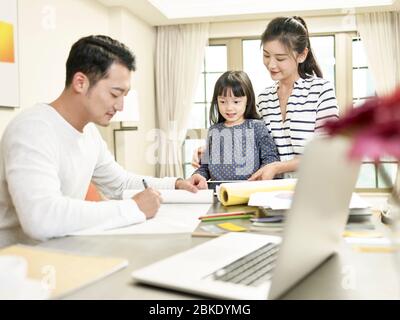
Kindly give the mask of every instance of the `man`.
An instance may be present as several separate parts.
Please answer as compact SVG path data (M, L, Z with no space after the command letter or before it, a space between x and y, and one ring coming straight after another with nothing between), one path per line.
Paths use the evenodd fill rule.
M0 229L15 226L19 223L26 234L32 238L42 240L66 235L72 232L92 227L111 228L142 222L156 214L161 202L160 193L154 189L183 189L196 192L198 188L206 188L205 180L187 180L172 178L161 179L134 175L126 171L115 162L94 124L107 126L115 113L123 109L123 100L130 88L131 71L135 71L135 57L124 45L115 40L105 36L90 36L81 39L72 46L66 65L66 78L65 89L55 101L49 104L39 104L22 112L10 122L3 136L1 143L0 176ZM83 201L91 180L94 182L104 195L110 199L120 199L98 202ZM131 199L121 200L123 189L143 189L142 178L147 180L149 187Z

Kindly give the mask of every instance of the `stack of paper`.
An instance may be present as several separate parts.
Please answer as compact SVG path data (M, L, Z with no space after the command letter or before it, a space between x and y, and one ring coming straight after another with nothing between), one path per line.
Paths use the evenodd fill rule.
M205 215L208 211L210 207L210 204L162 204L158 212L155 217L142 223L136 224L114 229L105 230L96 228L92 229L89 229L71 234L77 236L90 235L113 235L136 234L167 234L190 233L194 231L200 222L199 217Z
M213 203L214 196L213 194L213 190L199 190L198 192L194 193L184 190L176 190L162 189L158 190L161 194L162 202L165 203L209 203L209 204ZM136 194L144 190L125 190L123 193L123 199L127 199L132 198Z
M286 210L290 209L294 192L295 191L282 190L284 191L268 192L258 192L251 195L248 205L252 206L258 206L272 209L273 210ZM350 211L350 215L371 215L372 212L370 204L360 197L357 193L353 193L352 196L349 207Z
M252 223L252 230L256 230L258 228L262 228L263 231L278 232L282 232L284 225L284 216L279 216L275 215L277 216L264 217L260 218L255 218L251 219Z

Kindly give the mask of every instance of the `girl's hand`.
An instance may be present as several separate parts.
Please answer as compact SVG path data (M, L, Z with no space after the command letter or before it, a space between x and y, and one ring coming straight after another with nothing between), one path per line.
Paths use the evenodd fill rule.
M200 160L203 155L205 151L205 146L200 146L202 147L197 148L193 154L192 159L191 165L196 169L198 169L200 166Z
M271 163L264 166L258 170L248 179L249 181L262 180L272 180L278 172L277 172L275 164L279 163L277 162L273 162L275 163Z
M191 176L190 181L191 184L197 187L197 189L208 189L208 187L207 182L205 178L199 174L195 174Z

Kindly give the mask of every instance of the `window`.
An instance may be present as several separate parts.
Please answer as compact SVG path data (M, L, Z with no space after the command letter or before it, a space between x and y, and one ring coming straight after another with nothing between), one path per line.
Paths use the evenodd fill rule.
M273 84L274 82L271 78L266 68L263 63L263 54L262 47L260 47L260 40L255 40L251 39L242 41L243 51L243 70L248 74L253 86L256 96L256 97L267 87Z
M189 129L188 136L183 145L183 153L184 177L190 177L194 170L191 165L192 154L199 146L203 146L205 144L205 140L200 138L201 137L206 136L206 130L209 126L209 108L212 98L215 82L227 69L227 46L223 44L214 44L206 47L205 56L199 80L194 102L189 120Z
M352 43L352 62L353 70L352 68L353 84L353 103L354 107L356 107L363 103L366 99L371 97L375 95L374 85L372 80L372 76L368 67L368 65L364 47L361 38L357 37L354 37Z
M329 80L335 87L335 38L332 34L328 36L316 36L310 37L311 47L315 56L315 57L318 62L320 67L323 74L324 79Z
M354 37L352 41L352 57L353 95L353 107L359 107L367 99L375 96L375 88L370 70L369 69L364 47L360 37ZM381 159L378 165L369 159L364 159L361 167L359 176L356 187L359 189L387 189L392 187L397 173L397 161L389 158ZM384 169L391 179L392 183L391 185L386 185L378 169Z

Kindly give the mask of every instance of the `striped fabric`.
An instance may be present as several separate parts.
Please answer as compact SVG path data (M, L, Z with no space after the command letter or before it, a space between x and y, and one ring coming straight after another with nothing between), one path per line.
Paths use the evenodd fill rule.
M281 161L285 161L293 159L297 155L301 155L306 144L316 133L321 132L321 127L326 120L331 119L338 118L338 107L333 87L329 81L316 77L313 77L305 79L299 78L295 83L287 104L286 119L282 122L282 116L277 93L278 85L278 81L258 96L258 109L266 124L269 132L273 138L278 150Z

